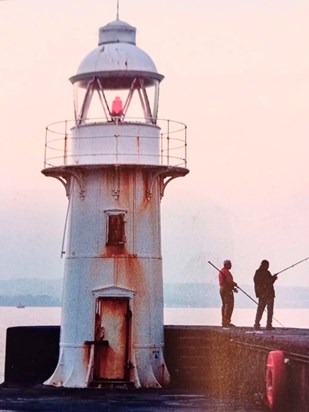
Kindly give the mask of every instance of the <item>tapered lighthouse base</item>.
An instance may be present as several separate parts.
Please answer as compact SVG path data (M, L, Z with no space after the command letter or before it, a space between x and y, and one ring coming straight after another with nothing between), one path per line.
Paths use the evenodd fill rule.
M136 369L136 377L135 386L138 387L152 388L153 387L163 387L168 385L170 381L170 376L164 361L163 353L162 349L157 346L150 347L140 348L136 350L136 364L139 365Z
M67 348L60 348L60 354L58 364L56 369L52 376L48 380L43 383L46 385L50 385L59 387L80 388L87 387L88 385L89 366L85 363L81 363L80 360L84 358L87 351L87 347L69 347Z
M93 386L103 386L111 382L121 384L130 383L136 387L157 388L169 384L169 375L164 359L163 286L162 281L160 257L132 257L125 255L109 257L88 258L75 256L66 259L60 341L60 351L58 364L53 374L44 384L50 385L77 388Z
M111 382L109 379L105 379L94 380L94 350L86 344L81 347L72 347L62 348L57 367L53 375L43 384L57 387L78 388L85 388L91 386L102 386ZM113 384L117 383L121 384L128 383L132 383L137 388L157 388L167 386L170 381L170 376L166 366L161 348L156 345L151 346L142 348L143 347L136 348L134 357L137 365L129 365L129 373L128 380L112 380ZM89 361L81 364L80 359L88 360Z

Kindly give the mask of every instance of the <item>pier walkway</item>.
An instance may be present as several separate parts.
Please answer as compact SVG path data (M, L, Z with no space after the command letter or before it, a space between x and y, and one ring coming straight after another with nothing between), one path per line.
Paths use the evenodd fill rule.
M162 389L138 389L121 385L114 386L110 383L100 388L73 389L48 387L41 384L48 378L54 369L58 359L60 327L39 326L8 328L5 376L5 381L0 387L0 411L63 411L67 412L100 411L155 411L260 412L267 411L265 392L265 373L267 357L270 351L283 350L287 366L288 380L285 393L284 408L280 408L280 412L309 412L309 329L281 328L270 331L255 332L252 328L240 327L225 330L220 327L206 326L165 326L165 360L171 376L171 387ZM23 342L22 351L19 343Z
M40 386L30 388L24 387L8 388L0 386L0 408L1 412L8 411L29 411L56 412L60 411L67 412L85 412L102 411L107 412L111 411L138 412L172 411L179 412L199 411L216 412L263 412L268 410L266 406L258 400L243 398L237 398L221 397L183 391L167 389L163 389L139 390L135 389L125 390L118 389L114 390L94 389L73 389L48 388Z

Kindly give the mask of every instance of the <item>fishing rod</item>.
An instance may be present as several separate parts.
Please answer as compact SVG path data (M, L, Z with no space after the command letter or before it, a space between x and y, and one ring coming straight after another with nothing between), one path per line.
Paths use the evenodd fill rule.
M240 290L242 292L257 305L258 305L258 302L254 299L246 292L241 288L240 288L238 284L237 284L236 288ZM211 263L213 262L208 261L209 264L219 272L223 274L222 271L213 264ZM275 320L281 327L285 328L284 325L273 316L273 320ZM267 311L267 308L264 309ZM309 259L308 257L307 259Z
M292 268L297 265L309 259L309 257L308 257L304 259L282 270L275 274L274 276L276 276L285 271L291 268Z

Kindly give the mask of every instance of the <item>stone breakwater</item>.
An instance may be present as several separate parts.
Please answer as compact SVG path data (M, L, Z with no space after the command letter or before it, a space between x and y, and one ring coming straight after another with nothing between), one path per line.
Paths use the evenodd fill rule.
M270 351L284 351L288 379L279 411L309 412L309 329L278 329L268 332L256 333L250 328L235 328L227 330L211 326L165 326L165 358L171 377L171 384L168 388L152 390L142 390L134 388L125 382L101 382L100 387L81 389L50 388L42 385L55 368L58 357L60 328L56 326L10 327L7 332L5 372L5 381L0 388L0 408L42 410L62 410L68 402L76 406L75 411L96 410L98 405L109 410L172 410L242 411L251 412L269 410L266 406L266 395L265 374L267 357Z
M215 327L183 326L166 326L165 331L165 341L166 361L172 377L173 384L179 388L189 388L221 397L244 397L266 402L266 390L265 377L267 357L270 351L284 351L286 363L287 381L284 396L281 402L280 410L305 412L309 410L309 329L286 329L280 328L273 331L258 333L253 332L252 328L234 328L227 330Z

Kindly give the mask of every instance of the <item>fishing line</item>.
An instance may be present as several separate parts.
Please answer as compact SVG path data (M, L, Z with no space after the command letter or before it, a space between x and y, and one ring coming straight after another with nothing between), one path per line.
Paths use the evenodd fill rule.
M258 302L254 299L246 292L241 288L237 284L236 288L240 290L242 292L257 305L258 305ZM219 272L222 273L222 271L209 261L208 262L209 264ZM285 328L285 326L273 316L273 320L275 320L281 327ZM265 308L266 313L267 312L267 308ZM307 259L309 259L308 257Z

